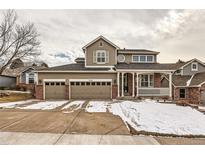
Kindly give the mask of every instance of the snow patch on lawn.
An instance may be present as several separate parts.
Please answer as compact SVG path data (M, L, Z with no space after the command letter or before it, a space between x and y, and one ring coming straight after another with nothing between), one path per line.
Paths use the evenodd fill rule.
M48 101L40 102L35 104L29 105L25 107L17 107L20 109L34 109L49 110L54 109L67 103L69 101L65 100L63 101Z
M111 104L111 107L110 112L121 117L124 122L129 124L130 125L135 129L138 131L142 131L160 133L166 134L187 135L205 135L205 115L190 107L186 107L178 106L174 104L164 104L158 103L155 101L145 100L139 103L130 101L124 101L120 103L117 103Z
M86 102L83 100L77 100L79 101L75 101L71 102L62 108L61 110L70 110L68 111L63 112L65 113L70 113L76 111L74 110L78 110L82 108L82 105Z
M11 102L5 103L0 103L0 108L14 108L19 105L30 103L34 101L35 100L26 100L22 101Z
M88 112L106 112L107 111L107 107L110 102L108 101L90 101L86 107L85 111L86 110Z

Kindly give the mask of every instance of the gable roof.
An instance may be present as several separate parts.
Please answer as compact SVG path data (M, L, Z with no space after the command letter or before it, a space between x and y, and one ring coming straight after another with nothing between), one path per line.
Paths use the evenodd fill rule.
M9 68L4 70L2 74L3 75L14 77L18 76L19 75L23 72L27 71L29 69L34 69L35 70L44 68L46 67L38 66L25 66L23 67L22 67L14 69L9 69Z
M195 58L193 59L192 59L184 63L180 68L181 69L182 69L186 66L195 61L196 61L201 64L205 66L205 64L201 61Z
M119 47L110 41L106 38L103 36L101 35L95 39L87 44L82 48L84 50L91 45L97 41L101 39L102 39L117 49L119 49Z

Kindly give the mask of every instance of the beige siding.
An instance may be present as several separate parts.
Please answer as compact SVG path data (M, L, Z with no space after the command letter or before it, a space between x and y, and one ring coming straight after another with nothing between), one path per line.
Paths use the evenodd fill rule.
M40 73L39 71L38 75L38 79L42 81L44 80L42 79L67 79L65 80L72 79L112 79L112 84L116 84L116 82L117 74L115 73Z
M105 41L101 39L97 41L88 47L87 46L86 53L86 65L89 66L112 66L116 64L116 48L111 45ZM97 64L94 60L94 52L98 51L96 50L104 50L108 52L109 52L109 58L108 63L104 64ZM100 42L104 43L103 44L102 48L101 46L100 48Z

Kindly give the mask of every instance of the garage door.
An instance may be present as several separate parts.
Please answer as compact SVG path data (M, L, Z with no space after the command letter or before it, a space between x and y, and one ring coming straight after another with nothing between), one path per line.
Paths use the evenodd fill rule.
M65 82L45 82L45 99L65 99Z
M201 96L202 102L205 106L205 91L203 91L201 95L203 96Z
M70 90L71 90L70 94L72 99L110 99L111 97L111 82L103 82L100 81L96 82L70 82Z

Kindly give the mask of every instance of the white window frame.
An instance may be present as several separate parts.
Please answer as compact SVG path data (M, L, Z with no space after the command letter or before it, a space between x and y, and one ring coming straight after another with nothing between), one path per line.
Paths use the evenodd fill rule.
M180 88L179 91L179 98L182 99L186 99L186 92L186 88ZM183 89L184 91L184 95L185 97L181 97L180 94L181 94L180 91L181 90Z
M34 84L35 82L35 73L31 72L29 73L28 74L28 84ZM33 83L30 83L30 79L29 81L31 73L33 76Z
M106 64L106 51L104 50L97 50L96 53L96 63L99 64ZM98 53L104 53L105 57L104 56L105 61L103 62L98 62ZM109 58L109 57L108 56L108 58Z
M191 64L191 70L194 71L198 71L198 63L195 62ZM193 65L196 65L196 69L193 69Z
M132 62L135 63L153 63L154 61L154 55L132 55ZM145 56L145 61L140 61L140 57L142 56ZM152 61L147 61L147 57L150 56L152 57ZM136 60L135 62L134 58L136 56L138 56L139 57L137 62Z
M140 77L139 78L140 82L139 80L139 87L142 88L153 88L154 86L154 74L143 74L139 74ZM142 78L141 76L143 75L148 75L148 82L147 80L148 84L148 87L145 87L141 86ZM153 77L152 87L151 85L150 76L152 75Z

